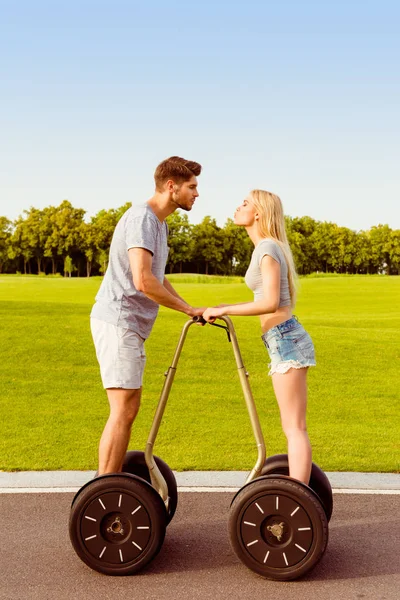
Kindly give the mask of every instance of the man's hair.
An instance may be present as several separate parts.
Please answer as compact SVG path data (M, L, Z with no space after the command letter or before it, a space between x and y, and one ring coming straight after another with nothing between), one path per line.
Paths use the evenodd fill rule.
M176 184L180 185L185 182L190 180L194 176L199 176L202 168L200 164L196 162L187 160L177 156L173 156L161 162L157 167L154 176L156 188L157 192L163 190L163 185L169 180L173 180Z

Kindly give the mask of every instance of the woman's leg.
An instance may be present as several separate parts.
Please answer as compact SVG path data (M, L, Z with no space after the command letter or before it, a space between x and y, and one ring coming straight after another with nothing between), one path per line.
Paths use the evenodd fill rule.
M306 380L308 368L295 369L293 368L284 374L276 373L272 375L273 387L279 405L282 427L287 439L288 445L289 469L290 476L298 480L308 484L310 478L312 458L311 457L311 447L307 432L306 423L307 389L307 384Z

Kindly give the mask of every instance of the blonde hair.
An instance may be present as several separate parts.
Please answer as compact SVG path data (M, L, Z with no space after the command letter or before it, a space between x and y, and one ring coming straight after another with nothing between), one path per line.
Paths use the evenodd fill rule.
M250 197L259 215L258 224L260 233L262 237L271 238L281 247L288 267L288 282L292 308L294 308L296 302L297 288L297 275L292 253L290 247L286 234L284 214L281 200L277 195L263 190L251 190Z

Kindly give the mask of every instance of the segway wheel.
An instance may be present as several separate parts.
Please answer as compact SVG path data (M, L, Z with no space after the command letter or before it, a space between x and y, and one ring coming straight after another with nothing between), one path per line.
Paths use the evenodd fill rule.
M96 571L110 575L128 575L139 571L157 555L163 543L166 527L166 512L164 503L158 493L147 483L133 476L116 474L101 476L85 485L71 508L69 524L70 539L76 552L83 562Z
M178 501L177 482L172 470L170 468L161 458L154 456L155 461L166 482L168 489L169 500L167 518L167 525L171 521L175 513ZM151 484L150 474L145 460L145 456L144 452L138 451L127 451L122 467L122 471L138 476Z
M333 509L333 499L332 488L328 478L318 465L312 462L312 467L309 486L318 496L324 508L328 522L330 521ZM267 458L262 469L261 476L268 475L274 475L279 474L289 476L289 471L288 454L279 454Z
M232 502L229 521L229 533L232 546L238 557L247 567L266 578L277 580L291 580L302 576L312 569L324 554L328 539L328 525L325 513L319 500L310 488L287 477L275 477L271 476L254 480L239 491Z

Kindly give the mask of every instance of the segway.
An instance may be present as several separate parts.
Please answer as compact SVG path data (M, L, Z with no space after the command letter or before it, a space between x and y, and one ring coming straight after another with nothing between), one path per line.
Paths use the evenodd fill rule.
M82 487L75 496L72 502L69 523L70 540L78 556L90 567L99 572L110 575L130 575L140 570L157 555L162 546L168 524L174 516L177 504L177 483L172 471L164 461L153 455L153 448L175 373L183 341L175 355L173 364L165 374L166 378L146 446L145 452L133 451L127 452L122 467L122 472L97 476Z
M328 523L331 517L333 505L332 490L329 480L320 468L313 462L309 486L289 477L288 455L277 455L266 458L265 444L254 400L248 380L249 376L244 366L232 321L224 315L225 326L215 323L211 324L225 329L232 345L240 380L258 451L257 463L247 478L245 485L237 492L231 503L229 521L229 534L232 547L238 557L247 567L266 578L277 580L291 580L303 576L315 566L325 553L328 540Z
M225 329L232 346L249 415L258 450L257 462L247 479L245 486L236 494L231 504L229 530L232 547L241 561L252 570L268 578L284 580L294 579L308 572L324 554L328 538L328 524L332 511L332 492L329 481L322 471L314 464L309 486L288 477L288 463L286 455L273 456L266 460L265 445L257 413L232 322L228 317L221 317L226 326L214 322L210 325ZM200 316L185 322L171 365L168 370L147 443L145 452L127 452L121 473L109 474L96 477L81 488L73 499L69 524L70 539L77 554L92 569L110 575L126 575L136 573L152 560L162 547L167 525L173 517L177 504L177 489L175 477L167 464L153 454L153 448L176 371L181 352L189 327L195 323L206 324Z

